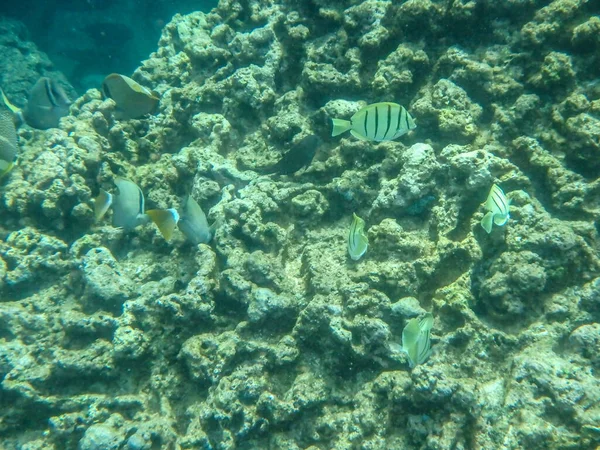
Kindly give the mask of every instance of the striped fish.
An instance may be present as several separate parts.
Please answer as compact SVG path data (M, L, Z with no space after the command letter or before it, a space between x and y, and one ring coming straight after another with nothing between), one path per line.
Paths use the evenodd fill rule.
M410 368L414 368L416 365L424 363L429 357L431 353L430 331L433 325L433 317L431 313L427 313L421 320L414 318L409 320L402 333L402 349L407 354Z
M27 124L34 128L41 129L55 128L58 127L60 118L68 114L71 102L62 87L55 81L47 77L42 77L36 83L30 91L27 104L22 113Z
M359 217L354 212L353 216L353 220L350 227L348 238L348 252L352 260L358 260L366 253L368 245L368 238L364 230L365 224L364 220Z
M144 212L144 196L142 191L136 184L129 180L118 177L114 180L118 192L114 195L102 190L95 201L95 217L96 221L100 220L112 205L113 211L113 217L112 222L114 227L120 227L129 230L147 222L149 218Z
M509 210L510 202L506 197L504 193L500 187L494 184L491 189L486 201L484 204L484 208L488 211L481 221L481 224L487 233L490 233L493 225L502 226L506 224L509 218Z
M382 102L365 106L355 113L350 120L332 119L333 127L332 136L336 136L349 130L352 135L358 139L376 141L388 141L393 140L405 134L410 130L415 129L416 125L412 117L403 106L395 103L387 102Z

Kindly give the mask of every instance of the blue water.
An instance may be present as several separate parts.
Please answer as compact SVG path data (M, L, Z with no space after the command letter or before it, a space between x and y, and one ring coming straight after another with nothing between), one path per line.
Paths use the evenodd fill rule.
M24 1L3 1L0 5L0 15L18 20L24 23L32 41L47 54L58 70L63 73L79 94L92 87L97 87L106 74L114 72L130 75L155 49L162 29L176 13L185 14L195 11L209 11L218 4L216 0L184 0L180 1L154 0L141 1L135 0L26 0Z

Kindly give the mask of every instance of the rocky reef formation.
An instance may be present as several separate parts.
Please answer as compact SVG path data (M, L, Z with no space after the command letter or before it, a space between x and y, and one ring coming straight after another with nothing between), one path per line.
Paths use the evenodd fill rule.
M0 340L0 435L8 449L164 449L478 448L535 449L594 448L600 445L600 391L597 380L600 307L600 261L598 256L600 111L598 19L585 0L556 0L540 8L537 2L321 1L222 0L212 13L177 16L164 29L157 51L134 73L134 79L162 96L157 115L137 120L115 121L115 104L92 89L77 100L58 130L20 130L21 157L2 187ZM145 193L148 208L169 208L190 193L219 225L213 243L192 246L179 235L167 243L151 223L128 232L93 222L92 199L100 188L109 189L116 174L134 180ZM399 141L376 144L349 138L330 138L330 117L350 117L362 101L398 101L410 110L419 127ZM426 311L434 313L433 356L410 371L405 354L397 350L405 321ZM305 134L318 134L324 143L309 168L292 176L259 175ZM512 202L509 223L486 234L480 225L483 203L493 182L500 183ZM347 256L345 241L353 211L366 220L370 246L366 255L356 263Z

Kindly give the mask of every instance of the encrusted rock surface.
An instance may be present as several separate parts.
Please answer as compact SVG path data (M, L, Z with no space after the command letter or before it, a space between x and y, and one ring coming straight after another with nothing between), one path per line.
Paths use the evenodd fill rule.
M77 99L57 130L20 129L20 162L2 182L0 265L0 434L5 448L83 449L420 448L592 449L600 446L600 390L597 377L600 317L600 267L598 233L600 218L600 89L597 82L598 21L585 1L557 0L539 8L535 2L327 1L289 2L222 0L213 12L176 16L165 27L157 49L132 77L162 96L157 114L137 120L116 121L115 104L92 89ZM116 175L134 180L144 192L148 209L174 207L190 193L218 226L212 243L193 246L179 233L168 243L151 223L126 232L93 220L93 198L101 188L111 190ZM398 101L412 113L419 127L396 141L376 144L348 137L330 138L330 118L350 118L365 102ZM434 313L433 354L426 363L410 370L406 356L398 350L405 321L426 311ZM291 176L262 174L305 134L317 134L324 142L310 167ZM511 202L509 223L486 234L480 225L483 203L493 182L501 185ZM345 242L353 211L366 220L369 250L360 261L350 261Z

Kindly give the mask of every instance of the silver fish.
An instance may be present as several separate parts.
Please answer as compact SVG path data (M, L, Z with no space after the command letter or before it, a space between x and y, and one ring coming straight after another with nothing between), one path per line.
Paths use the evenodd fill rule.
M362 140L381 141L388 141L393 140L405 134L416 127L414 120L404 107L398 104L389 102L382 102L365 106L355 113L350 120L332 119L333 125L332 136L336 136L350 130L350 133L355 137Z
M118 177L114 181L118 191L116 194L112 195L102 190L96 199L95 204L95 212L96 220L100 220L111 205L113 209L113 217L112 222L113 226L130 230L148 221L149 217L144 211L145 202L143 193L139 187L131 181Z
M179 219L178 227L186 237L189 240L196 245L203 243L208 243L211 239L214 231L209 227L206 216L196 201L189 195L182 206L180 213L181 218Z

